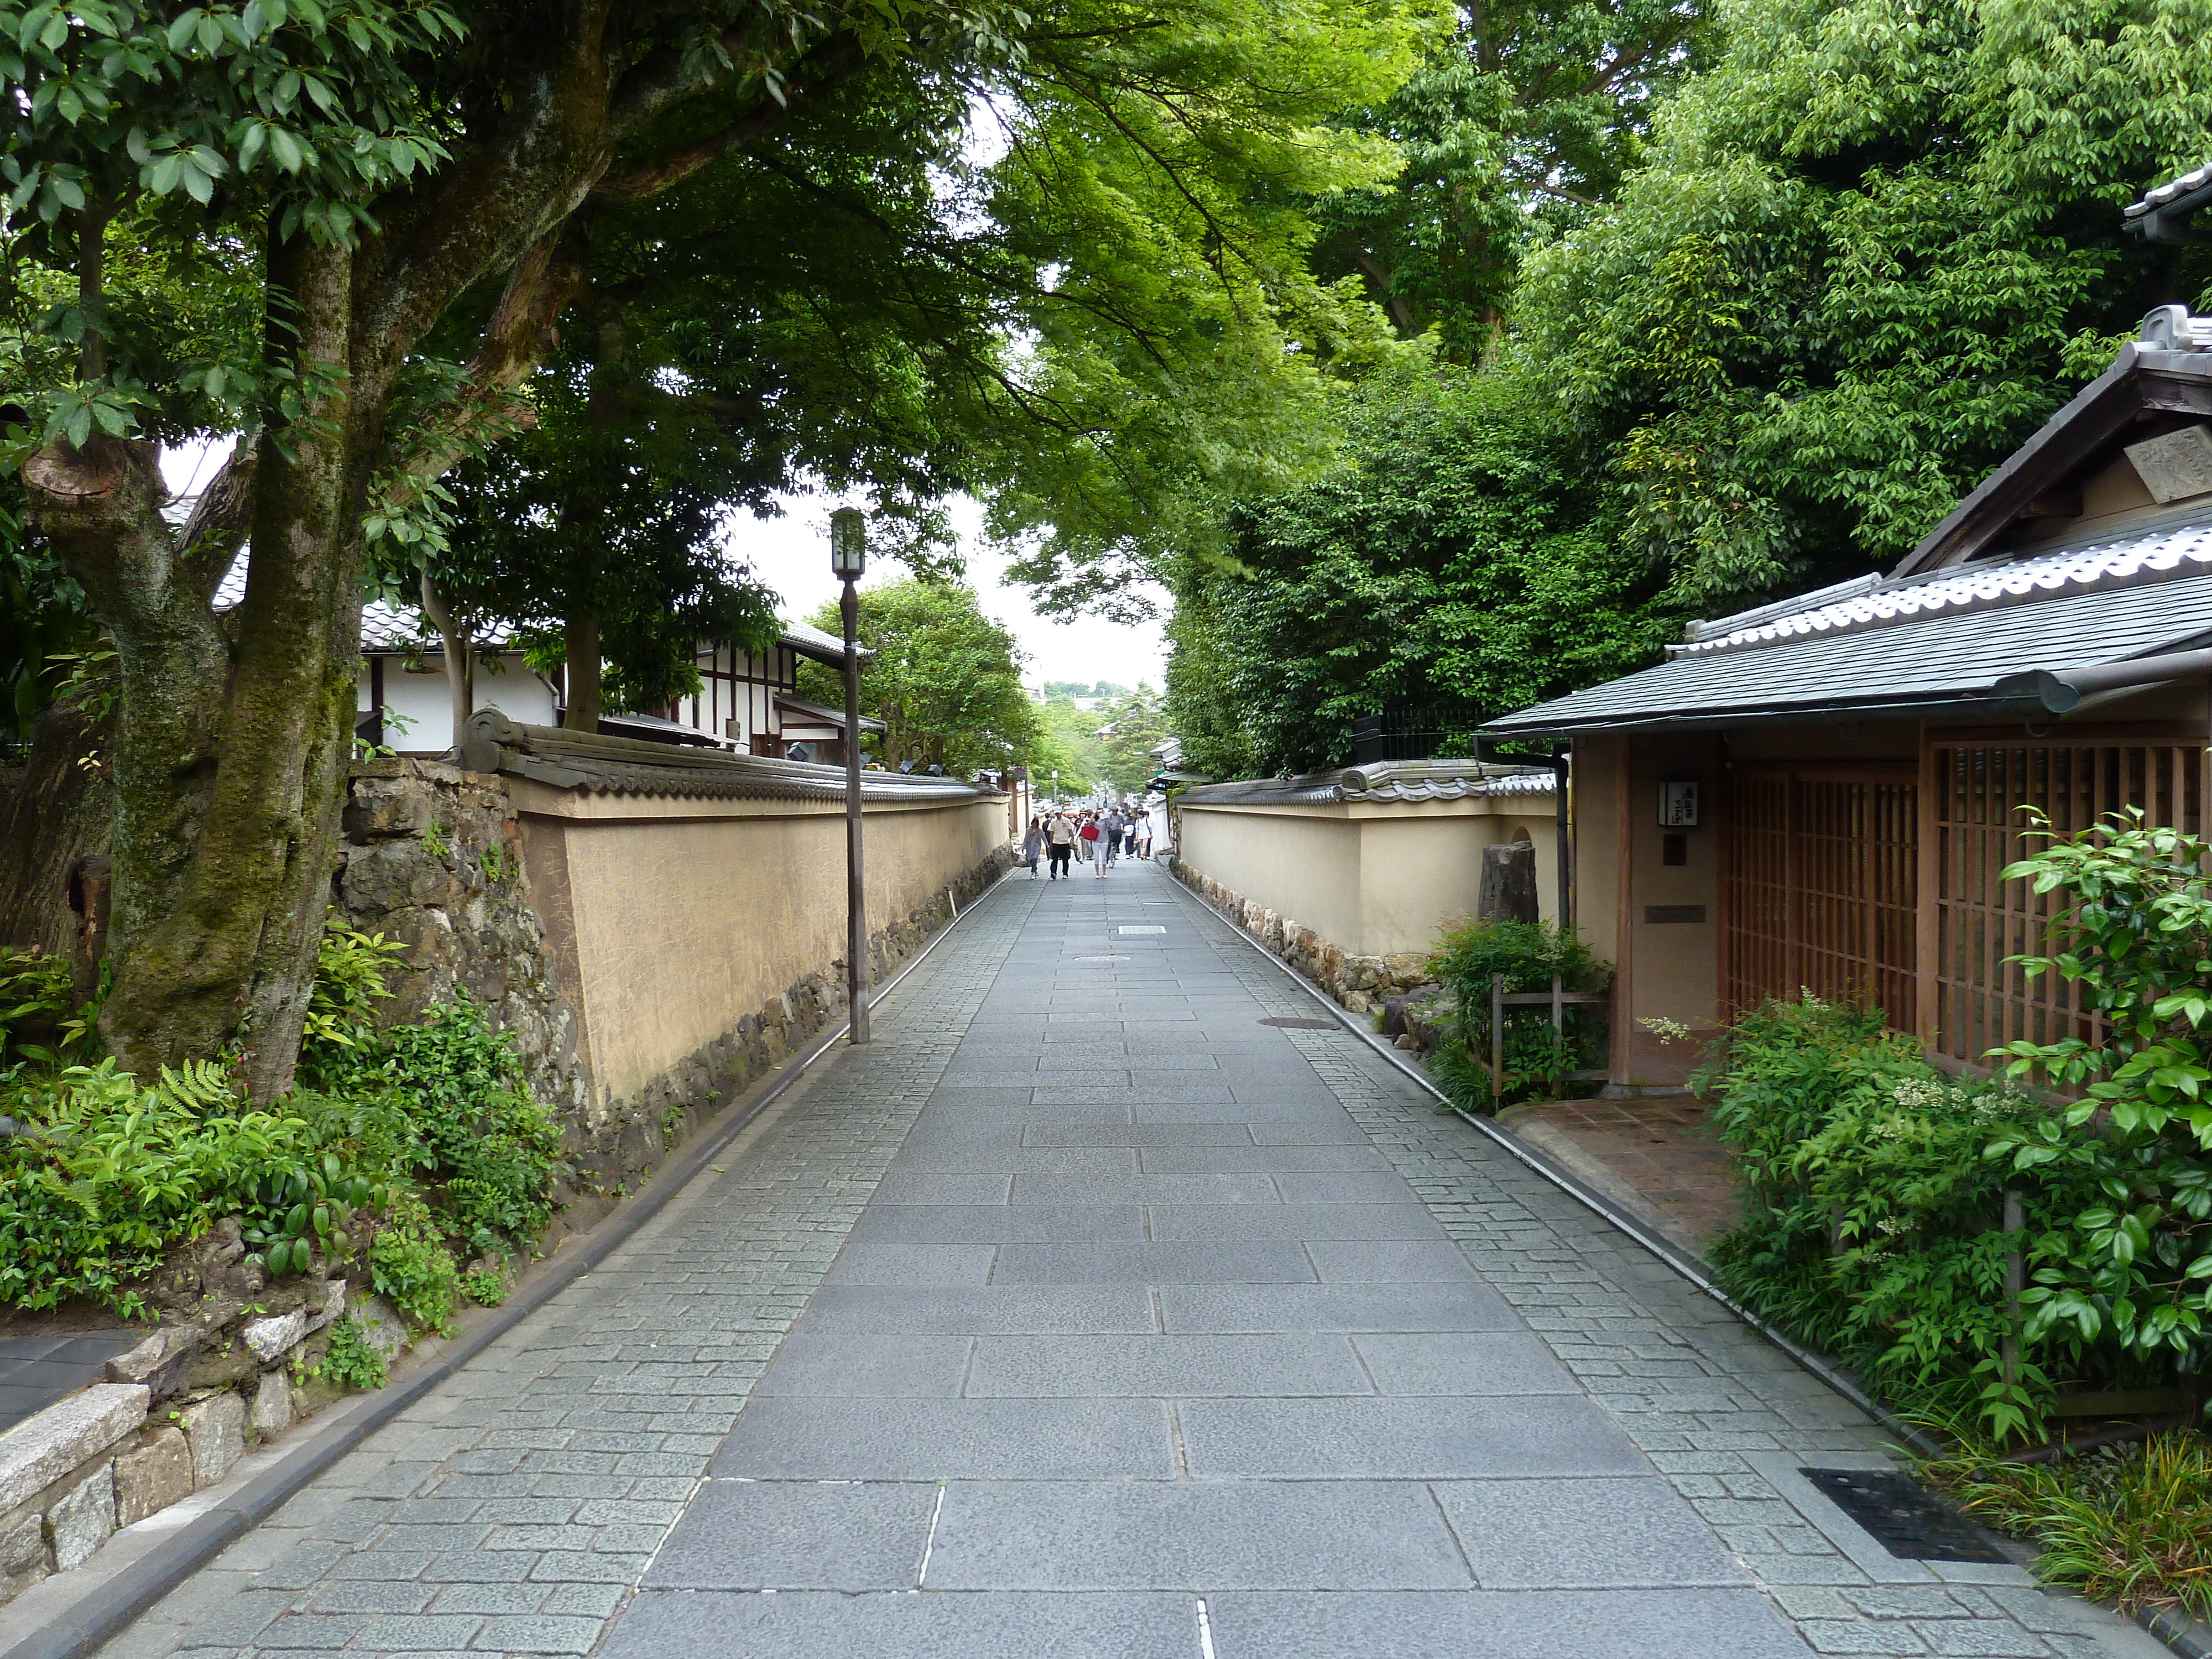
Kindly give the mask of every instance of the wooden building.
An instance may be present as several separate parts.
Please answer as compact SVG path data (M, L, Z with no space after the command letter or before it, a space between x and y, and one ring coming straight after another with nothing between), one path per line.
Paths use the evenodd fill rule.
M1570 741L1577 920L1584 938L1616 961L1613 1091L1679 1085L1696 1055L1641 1023L1660 1018L1707 1030L1765 998L1814 993L1874 1000L1940 1059L1967 1066L2016 1036L2044 1041L2083 1028L2067 985L2052 975L2029 979L2003 959L2039 947L2048 905L1997 872L2021 854L2028 808L2072 830L2125 808L2195 833L2204 830L2212 696L2212 323L2172 306L2152 313L2137 339L1951 513L1893 570L1692 627L1662 664L1492 722L1489 735Z
M698 694L674 699L656 713L605 716L602 728L619 735L706 746L778 758L803 744L802 759L842 764L843 711L822 708L797 696L797 663L802 656L841 669L844 659L842 641L803 623L785 622L768 651L757 656L726 643L702 641L696 659L702 683ZM356 735L404 755L427 757L449 754L455 746L446 665L436 630L417 613L377 599L362 606ZM471 710L495 709L520 726L558 726L567 707L565 669L542 675L526 664L518 629L496 621L484 625L473 642ZM215 609L228 611L244 599L248 556L241 551L216 592ZM192 499L186 496L164 510L179 524L188 515ZM882 731L882 722L863 718L863 731Z

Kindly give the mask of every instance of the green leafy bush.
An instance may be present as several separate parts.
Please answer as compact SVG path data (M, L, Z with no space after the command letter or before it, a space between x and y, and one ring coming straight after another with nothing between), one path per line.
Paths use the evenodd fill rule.
M252 1256L274 1278L349 1259L376 1211L392 1211L372 1252L372 1276L420 1327L445 1326L461 1283L447 1238L458 1237L472 1255L530 1245L549 1218L556 1131L527 1091L511 1039L492 1030L483 1009L465 996L409 1025L379 1033L373 1019L397 945L337 926L323 939L298 1092L262 1110L244 1101L222 1068L204 1061L164 1072L149 1088L106 1062L63 1066L52 1049L16 1041L36 1025L69 1039L70 977L52 959L15 953L0 957L0 1051L28 1054L0 1074L0 1302L36 1310L83 1297L134 1316L147 1310L137 1282L159 1267L167 1251L236 1215ZM428 1186L435 1212L410 1189L416 1180Z
M70 1017L78 1006L69 963L57 956L0 946L0 1064L26 1060L58 1066L64 1053L85 1042L86 1019Z
M381 1104L386 1132L394 1134L393 1156L434 1187L453 1233L470 1255L532 1242L552 1215L551 1173L560 1135L530 1092L510 1034L494 1030L482 1006L462 993L451 1003L427 1010L419 1022L377 1034L359 1030L344 1048L319 1052L315 1072L320 1085L343 1097Z
M504 1276L495 1270L479 1268L467 1273L462 1281L462 1291L470 1301L486 1307L498 1307L506 1298L509 1291Z
M380 1389L388 1381L386 1363L380 1351L368 1340L365 1328L349 1314L336 1320L330 1328L329 1344L321 1359L313 1367L310 1374L349 1389Z
M400 1315L416 1328L443 1334L449 1329L454 1306L460 1292L460 1274L438 1223L418 1197L408 1194L394 1199L389 1216L368 1249L368 1261L374 1291L389 1298Z
M1891 1397L1975 1413L1995 1432L2021 1432L2039 1421L2051 1379L2031 1360L2008 1384L1998 1364L2010 1316L2004 1297L2003 1170L1984 1154L1996 1136L2041 1118L2041 1108L2001 1082L1949 1079L1929 1064L1912 1039L1886 1031L1881 1012L1828 1002L1807 994L1798 1002L1770 1002L1725 1034L1695 1084L1716 1100L1711 1127L1734 1153L1746 1205L1742 1222L1713 1245L1714 1260L1730 1293L1803 1340L1864 1370ZM2043 1194L2029 1194L2030 1225L2050 1221Z
M1880 1013L1821 1003L1770 1004L1728 1034L1699 1083L1718 1098L1713 1125L1735 1152L1748 1202L1744 1223L1715 1247L1725 1280L1741 1299L1814 1344L1867 1366L1899 1403L1938 1418L1963 1412L1996 1440L2036 1431L2053 1393L2069 1387L2129 1389L2190 1383L2212 1363L2212 1103L2201 1027L2212 1009L2212 846L2131 815L2045 844L2002 872L2051 901L2051 955L2019 959L2030 975L2056 974L2075 985L2097 1024L2045 1045L2021 1041L1991 1055L2079 1097L2069 1105L2041 1106L1999 1082L1957 1083L1935 1071L1909 1039L1885 1033ZM2020 1369L2008 1382L1998 1357L2015 1316L2004 1295L2004 1254L2017 1243L2033 1278L2020 1298ZM2020 1200L2025 1227L2016 1241L1998 1232L2007 1190Z
M2057 895L2049 933L2060 951L2021 961L2030 975L2055 973L2079 988L2081 1004L2101 1022L2094 1042L2073 1036L2046 1045L2017 1041L2002 1052L2014 1075L2036 1073L2084 1098L2000 1139L1990 1150L2018 1179L2070 1197L2035 1241L2027 1333L2032 1340L2108 1352L2153 1372L2196 1376L2212 1360L2212 1166L2203 1155L2212 1145L2212 1071L2200 1032L2212 1004L2212 844L2171 829L2146 826L2136 812L2075 836L2045 836L2045 848L2002 872L2006 879L2028 879L2039 896Z
M1504 1046L1504 1085L1503 1097L1493 1102L1489 1071L1489 1020L1493 978L1501 975L1510 993L1547 992L1555 975L1570 992L1601 991L1610 979L1610 969L1583 942L1547 923L1467 923L1445 933L1430 963L1430 973L1449 991L1454 1008L1446 1042L1431 1063L1442 1089L1455 1103L1470 1111L1486 1111L1516 1100L1556 1098L1565 1091L1566 1073L1601 1064L1606 1048L1605 1010L1583 1004L1565 1010L1563 1034L1553 1031L1548 1008L1508 1008Z
M284 1237L293 1187L358 1180L342 1121L289 1100L278 1111L250 1110L220 1067L204 1061L163 1070L151 1088L118 1071L112 1060L56 1071L19 1066L0 1080L17 1133L0 1140L0 1300L27 1309L46 1309L82 1297L134 1316L146 1310L131 1282L157 1268L167 1247L201 1235L222 1215L242 1215L250 1231Z
M320 1158L288 1170L271 1168L247 1186L245 1195L251 1207L245 1216L245 1240L273 1278L306 1271L319 1252L331 1262L343 1262L352 1252L356 1209L384 1203L389 1188L350 1168L334 1152L325 1152Z
M350 1049L374 1036L375 1003L392 996L385 979L386 969L406 950L404 943L386 940L383 934L365 935L332 918L325 922L303 1033L302 1069L313 1075L319 1055L330 1048Z

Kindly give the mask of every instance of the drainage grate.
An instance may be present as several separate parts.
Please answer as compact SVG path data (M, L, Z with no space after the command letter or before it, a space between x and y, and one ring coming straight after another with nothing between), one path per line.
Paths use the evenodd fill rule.
M1094 955L1073 957L1073 961L1078 963L1126 963L1133 960L1131 957L1117 955Z
M1165 934L1165 927L1158 925L1124 925L1118 927L1117 932L1121 935L1154 935Z
M1905 1474L1893 1471L1805 1468L1800 1471L1814 1486L1895 1557L1906 1559L2003 1565L2009 1560L1986 1532L1959 1516Z
M1258 1023L1264 1026L1289 1029L1332 1030L1339 1029L1338 1022L1330 1019L1316 1018L1269 1017L1260 1019Z

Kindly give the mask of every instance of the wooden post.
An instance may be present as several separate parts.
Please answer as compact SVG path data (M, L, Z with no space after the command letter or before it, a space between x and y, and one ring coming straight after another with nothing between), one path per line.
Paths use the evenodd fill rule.
M1557 885L1556 924L1559 932L1565 937L1573 937L1577 929L1574 911L1574 855L1570 802L1571 784L1570 751L1563 749L1553 759L1555 803L1555 872Z
M1925 721L1920 728L1918 780L1914 808L1915 860L1914 913L1915 1035L1930 1050L1938 1048L1941 989L1940 900L1942 882L1941 842L1946 781L1936 775L1936 744Z
M2004 1193L2003 1231L2012 1241L2006 1255L2005 1282L2008 1321L2006 1331L2001 1340L2001 1361L2003 1382L2008 1386L2018 1384L2020 1371L2021 1297L2025 1287L2024 1258L2018 1242L2024 1227L2024 1210L2018 1190L2008 1189Z
M1493 974L1491 999L1491 1049L1492 1109L1494 1115L1502 1101L1504 1069L1503 1058L1504 1031L1504 977L1502 974Z
M1613 814L1616 858L1615 912L1615 957L1610 1041L1609 1083L1624 1085L1632 1082L1634 1000L1632 953L1634 887L1633 872L1634 815L1632 807L1632 757L1631 738L1625 733L1616 738Z

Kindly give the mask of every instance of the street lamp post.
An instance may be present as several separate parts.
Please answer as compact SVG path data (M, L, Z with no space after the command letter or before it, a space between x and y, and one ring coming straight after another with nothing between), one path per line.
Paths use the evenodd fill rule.
M856 638L858 600L855 584L865 569L866 532L865 515L858 509L845 507L832 513L830 525L832 573L841 579L844 665L848 908L848 911L847 958L850 1043L859 1045L869 1042L869 949L864 893L860 732L858 652Z

